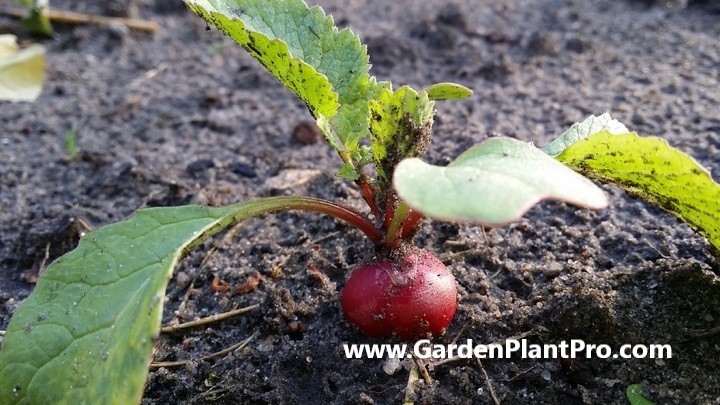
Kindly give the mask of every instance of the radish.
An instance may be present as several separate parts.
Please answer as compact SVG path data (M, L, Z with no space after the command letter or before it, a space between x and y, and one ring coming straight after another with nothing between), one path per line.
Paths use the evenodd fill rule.
M447 327L454 315L457 303L457 293L455 279L442 262L433 254L425 250L416 250L395 261L383 261L363 266L354 270L345 286L342 296L342 308L349 323L358 327L362 333L370 337L380 338L394 336L406 340L440 334Z

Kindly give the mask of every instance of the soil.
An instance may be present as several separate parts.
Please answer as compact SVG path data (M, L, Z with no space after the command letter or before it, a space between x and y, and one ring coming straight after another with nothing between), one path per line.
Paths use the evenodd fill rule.
M311 119L303 104L242 50L173 0L151 0L99 2L56 0L53 8L96 14L129 15L155 21L162 27L153 36L114 27L56 25L56 37L42 42L48 47L47 81L41 97L35 103L3 104L0 110L0 327L4 330L15 308L32 290L38 271L74 245L83 231L128 217L138 208L192 203L218 205L266 195L297 194L325 197L363 210L361 198L352 185L332 175L341 167L335 154L304 123ZM663 212L612 187L606 187L612 206L598 213L551 202L542 203L509 227L487 230L468 224L427 223L415 242L437 253L455 275L460 289L457 316L437 343L464 342L489 343L524 335L532 343L553 343L576 338L595 344L672 344L672 359L535 359L457 360L431 369L432 383L416 382L410 396L418 403L492 403L489 385L503 404L628 403L624 392L630 384L643 384L646 397L662 404L720 404L720 294L719 263L706 240ZM716 175L720 170L720 2L597 0L394 1L324 0L319 2L340 26L351 27L368 45L375 76L420 88L435 82L454 81L476 90L470 100L439 103L428 161L444 164L466 148L489 137L503 134L542 146L572 123L606 111L640 134L659 136L691 155ZM342 343L373 343L343 321L338 297L352 267L372 260L373 248L360 232L330 218L314 214L286 213L250 220L202 245L183 260L168 288L164 323L183 321L257 303L260 308L235 318L176 334L163 334L157 343L153 361L193 360L184 366L152 368L142 403L399 403L405 399L408 371L383 372L384 359L345 359ZM66 132L75 123L80 156L71 160L65 147ZM198 360L252 336L248 346L234 354ZM1 18L0 30L18 32L17 21ZM229 284L228 292L219 291L220 280Z

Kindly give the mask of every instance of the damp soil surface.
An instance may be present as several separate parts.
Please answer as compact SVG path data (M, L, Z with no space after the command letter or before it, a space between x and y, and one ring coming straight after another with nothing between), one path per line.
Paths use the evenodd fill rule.
M383 359L346 359L343 343L373 343L343 321L339 295L353 267L373 260L373 248L360 232L327 216L289 212L252 219L200 246L182 261L168 287L163 324L176 323L255 304L257 309L222 322L159 337L152 361L191 360L180 366L151 367L142 403L401 403L406 397L420 403L493 403L493 395L504 404L626 404L626 387L642 383L646 397L661 404L720 403L720 266L708 243L669 215L612 187L605 187L612 205L599 213L551 202L542 203L509 227L485 230L468 224L426 223L415 243L437 253L458 280L459 305L456 317L436 343L491 343L521 337L534 344L550 344L577 339L618 349L623 344L671 344L672 359L575 358L459 359L430 367L429 376L409 385L405 367L388 374ZM47 83L37 103L0 104L0 329L5 329L14 310L31 292L39 272L60 255L73 248L82 232L128 217L140 207L191 204L221 205L260 196L298 194L327 198L364 210L358 190L336 176L340 160L306 123L312 119L302 103L241 49L173 0L97 1L52 1L54 8L94 14L130 16L159 22L160 28L154 35L125 30L122 26L58 25L56 37L42 41L48 48ZM659 136L691 155L716 176L720 171L720 16L719 2L601 0L385 1L320 1L341 27L351 27L367 44L376 77L420 88L436 82L455 81L475 90L472 99L439 103L428 161L443 165L470 146L495 135L509 136L542 146L574 122L606 111L642 135ZM65 146L66 131L76 124L79 155L71 159ZM229 355L200 359L251 337L247 346ZM1 17L0 30L18 32L17 21Z

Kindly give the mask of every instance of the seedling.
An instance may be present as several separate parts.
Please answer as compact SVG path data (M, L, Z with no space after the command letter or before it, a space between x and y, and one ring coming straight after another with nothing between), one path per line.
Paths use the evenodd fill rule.
M25 7L25 14L22 21L22 26L31 33L46 36L53 36L53 29L47 15L47 12L49 8L49 0L18 0L18 2Z
M66 132L65 137L65 147L66 151L71 159L77 159L80 155L80 151L77 145L78 128L76 122L73 122L70 127Z
M377 262L360 266L349 277L341 300L348 321L369 336L409 339L439 334L451 322L458 300L453 276L433 253L415 247L412 242L423 218L471 222L487 226L500 226L520 218L531 206L546 198L598 210L608 205L604 193L594 183L572 170L618 185L665 208L720 246L720 188L696 162L656 138L641 138L605 114L576 124L543 149L509 138L495 137L469 149L444 168L421 161L431 142L435 101L469 97L472 91L460 85L440 82L419 91L406 86L395 89L369 75L370 66L366 49L349 29L338 30L319 7L308 8L301 0L185 0L190 9L234 39L293 92L305 102L330 146L336 150L341 161L337 175L356 184L368 208L364 213L325 200L308 197L269 197L216 208L192 206L143 209L127 220L102 227L84 237L76 249L52 263L39 278L34 292L17 310L10 323L0 355L0 400L32 403L139 402L154 338L159 332L163 298L168 280L181 254L222 229L250 217L285 210L314 211L330 215L358 227L375 246Z

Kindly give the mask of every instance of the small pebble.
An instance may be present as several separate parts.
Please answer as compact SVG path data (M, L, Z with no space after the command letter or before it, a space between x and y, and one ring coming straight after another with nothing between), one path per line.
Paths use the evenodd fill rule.
M129 31L128 27L124 24L117 22L110 22L107 26L108 31L114 36L118 38L121 38L125 36L129 33Z
M307 121L303 121L296 125L292 132L291 139L296 143L302 145L308 145L317 143L323 136L319 127L315 123Z
M448 4L447 6L443 7L437 16L437 22L445 24L452 26L456 28L465 29L467 26L467 22L465 14L461 8L456 4Z
M213 161L209 159L200 159L189 164L186 169L188 173L193 174L209 169L214 167L215 165Z
M175 275L175 279L178 286L182 289L183 289L188 286L190 282L190 278L188 274L182 271L180 271Z
M321 170L311 169L288 169L281 172L277 175L271 178L266 181L265 187L269 189L284 190L300 186L307 183L322 174Z
M531 55L557 56L560 52L561 46L551 34L534 32L528 38L525 46L527 50Z
M240 176L250 178L254 178L258 176L254 169L250 166L246 164L238 162L233 162L229 165L232 172Z
M583 53L591 49L592 47L591 43L582 39L578 38L571 38L567 40L565 45L565 49L575 53Z
M383 366L383 371L388 375L392 375L394 374L402 368L402 363L401 365L400 359L391 357L387 359Z

